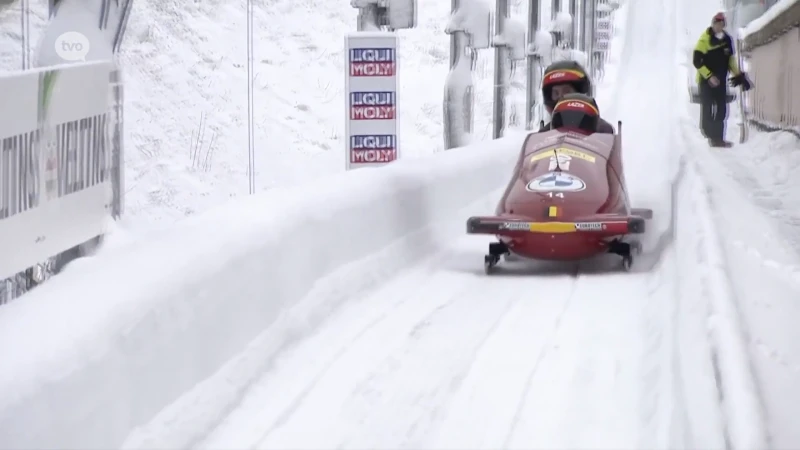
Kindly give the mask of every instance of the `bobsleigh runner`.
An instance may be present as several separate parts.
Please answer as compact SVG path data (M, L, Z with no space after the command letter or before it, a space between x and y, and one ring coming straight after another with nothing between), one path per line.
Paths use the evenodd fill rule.
M642 252L641 238L645 231L646 220L652 219L652 210L631 208L627 192L621 155L622 123L618 122L617 134L598 133L599 113L594 99L580 94L568 94L554 108L549 131L529 134L524 142L513 175L497 207L495 216L470 217L467 222L467 234L497 235L499 242L491 243L484 261L486 273L491 273L502 257L513 255L527 259L561 261L577 261L608 253L621 256L623 269L630 270L635 255Z

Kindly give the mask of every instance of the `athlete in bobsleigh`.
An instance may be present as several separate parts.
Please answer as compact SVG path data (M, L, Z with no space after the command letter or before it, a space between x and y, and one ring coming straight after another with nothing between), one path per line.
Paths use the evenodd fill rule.
M569 60L565 60L552 63L546 68L542 83L542 91L545 107L551 116L556 105L566 94L583 94L592 98L593 92L592 83L585 70L579 63ZM596 132L601 133L614 134L614 127L599 116ZM544 124L538 132L545 132L551 129L550 124ZM592 99L593 105L597 108L596 102Z
M601 128L602 121L597 104L593 98L587 95L578 93L566 94L556 103L552 112L552 120L549 125L551 130L560 130L577 132L586 135L597 133L608 134L614 134L614 130L610 125Z

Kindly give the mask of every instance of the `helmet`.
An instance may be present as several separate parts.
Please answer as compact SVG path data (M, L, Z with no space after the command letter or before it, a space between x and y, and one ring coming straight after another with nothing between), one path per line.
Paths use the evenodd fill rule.
M579 63L569 60L565 60L552 63L552 64L546 68L542 83L542 93L545 106L550 110L554 109L555 103L552 99L552 90L553 86L564 84L571 84L578 93L584 94L589 96L593 95L592 83L585 70Z
M713 16L712 20L712 24L720 22L722 22L724 26L726 23L726 17L724 13L723 12L719 12Z
M600 118L599 109L594 99L587 95L574 93L565 95L555 106L552 114L551 129L555 129L566 127L578 129L589 133L593 133L597 131Z

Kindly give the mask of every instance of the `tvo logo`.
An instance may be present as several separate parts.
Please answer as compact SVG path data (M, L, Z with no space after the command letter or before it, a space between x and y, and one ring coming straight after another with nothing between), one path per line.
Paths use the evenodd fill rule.
M58 56L63 59L70 62L85 61L86 57L90 50L90 44L88 38L81 33L72 31L61 34L55 39L55 51Z

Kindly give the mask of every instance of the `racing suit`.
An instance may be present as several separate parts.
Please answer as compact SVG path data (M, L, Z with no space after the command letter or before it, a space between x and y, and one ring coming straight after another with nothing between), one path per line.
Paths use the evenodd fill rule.
M603 119L599 118L597 130L597 133L606 134L615 134L615 131L612 125ZM550 123L546 123L540 128L538 132L545 132L550 131Z
M714 143L724 143L725 121L727 117L727 78L729 70L736 77L741 75L734 52L731 36L724 31L721 38L715 36L712 28L708 27L701 35L694 49L693 56L693 65L697 70L696 77L702 108L700 125L704 136ZM717 86L712 86L709 82L710 76L715 76L719 82Z

